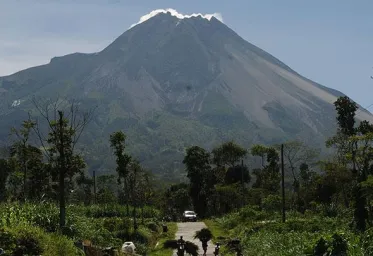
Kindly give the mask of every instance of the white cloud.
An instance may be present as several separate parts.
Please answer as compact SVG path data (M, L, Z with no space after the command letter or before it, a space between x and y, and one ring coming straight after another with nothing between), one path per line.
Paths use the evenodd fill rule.
M213 16L214 17L220 21L223 22L223 19L221 14L219 13L208 14L194 13L189 15L185 15L180 13L173 9L169 8L167 9L160 9L154 10L149 13L145 15L140 18L139 22L136 23L131 25L130 28L131 28L155 16L160 13L165 13L170 12L172 16L174 16L180 19L195 17L200 16L203 18L210 20Z

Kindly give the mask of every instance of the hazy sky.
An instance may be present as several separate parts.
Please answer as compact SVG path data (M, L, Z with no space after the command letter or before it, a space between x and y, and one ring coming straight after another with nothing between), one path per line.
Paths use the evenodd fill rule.
M138 22L140 17L155 9L172 8L183 14L220 12L225 23L245 39L274 55L296 71L309 78L324 85L342 91L365 107L373 103L373 82L370 78L373 72L373 0L311 0L307 1L297 0L229 0L175 0L171 1L163 0L58 0L0 0L0 75L7 75L28 67L48 63L51 58L74 52L98 52L129 28L131 24Z

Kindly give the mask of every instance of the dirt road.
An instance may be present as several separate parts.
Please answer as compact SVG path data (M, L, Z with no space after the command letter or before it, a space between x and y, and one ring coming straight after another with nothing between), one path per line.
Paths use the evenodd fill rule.
M175 237L177 239L179 239L181 235L185 241L189 241L194 243L200 247L199 254L203 255L202 245L200 241L198 239L196 240L193 238L196 232L197 231L201 230L203 228L207 228L207 227L204 222L186 222L184 223L177 223L178 229L178 230ZM207 256L213 256L214 246L209 240L208 245ZM177 256L176 251L173 254L173 256Z

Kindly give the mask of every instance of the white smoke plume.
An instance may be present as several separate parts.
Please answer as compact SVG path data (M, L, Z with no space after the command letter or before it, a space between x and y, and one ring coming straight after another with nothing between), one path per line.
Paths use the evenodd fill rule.
M151 18L160 13L165 13L170 12L172 16L174 16L178 18L178 19L182 19L187 18L201 16L201 17L209 20L213 17L214 17L220 21L223 22L223 19L221 14L219 13L208 14L194 13L190 15L185 15L180 13L173 9L169 8L167 9L160 9L154 10L149 13L145 15L140 18L139 22L136 23L131 25L130 28L131 28Z

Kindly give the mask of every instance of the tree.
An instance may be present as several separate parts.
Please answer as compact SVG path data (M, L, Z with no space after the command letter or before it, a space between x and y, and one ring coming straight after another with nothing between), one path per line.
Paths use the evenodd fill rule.
M275 148L271 147L266 147L259 145L254 145L251 150L251 154L254 156L258 156L262 158L263 168L254 170L253 172L256 176L256 180L254 184L253 183L253 188L260 188L267 192L272 193L277 193L280 188L280 172L279 159L279 155ZM266 156L266 165L264 165L264 159Z
M39 200L51 191L50 182L51 175L50 177L51 170L50 165L43 162L43 153L39 148L29 145L27 149L28 154L29 158L28 163L28 174L27 178L28 186L27 184L28 189L27 193L29 198L35 200Z
M262 145L256 144L251 147L251 155L255 156L259 156L261 159L261 163L262 169L265 165L265 158L268 148Z
M311 165L315 164L318 153L317 151L306 146L303 142L295 140L296 141L290 141L283 144L283 152L285 165L289 168L293 179L293 191L297 197L295 199L293 196L293 202L298 201L299 203L300 197L300 176L299 178L301 168L300 168L302 164ZM281 149L281 145L276 145L275 147L278 151Z
M97 176L97 202L100 204L105 204L117 202L117 197L114 192L117 191L117 183L114 181L116 180L115 175L99 175L101 176Z
M368 215L366 208L366 198L360 184L366 180L372 166L370 159L372 159L373 151L371 142L373 138L373 126L366 121L361 122L358 127L355 127L355 115L358 108L356 103L351 100L346 96L342 97L339 97L335 103L334 103L337 113L338 130L336 135L327 141L327 146L334 146L337 150L337 152L340 162L344 164L347 168L350 167L354 178L353 192L354 196L354 221L358 230L363 231L366 229L366 222Z
M130 166L128 174L128 188L129 192L128 194L131 200L131 201L133 208L133 210L134 230L137 230L138 227L137 222L136 214L136 210L140 203L140 195L141 191L140 186L141 185L140 181L143 170L138 161L136 160L132 160L129 166Z
M213 197L211 200L214 206L213 213L216 217L216 215L226 214L230 212L235 209L239 208L242 204L242 197L240 193L240 185L236 183L231 185L219 184L216 185L214 190Z
M72 101L62 101L58 99L52 103L50 100L45 101L34 98L33 102L39 114L46 123L48 132L48 136L43 136L41 124L37 118L36 119L33 128L44 150L45 155L49 162L51 173L52 181L58 181L58 195L60 212L59 216L60 222L60 228L64 228L66 221L66 179L71 185L73 176L79 173L85 168L85 164L80 155L75 153L75 148L83 131L92 118L93 114L93 109L88 111L80 112L79 103Z
M251 177L247 166L246 165L240 166L242 165L236 165L236 166L228 168L227 172L226 170L225 180L225 184L230 185L236 183L249 183L251 179Z
M11 173L11 169L7 160L8 159L0 159L0 202L5 201L6 197L6 186L9 175Z
M247 152L247 150L238 145L232 141L231 141L224 143L220 146L212 150L213 159L213 163L217 165L218 166L224 166L235 167L238 162L246 156Z
M182 213L192 205L191 199L189 196L189 185L185 183L181 183L172 185L165 191L164 196L164 202L162 206L164 214L172 216L175 221L177 217L177 216L181 216Z
M74 194L79 202L83 201L85 205L90 205L93 199L92 188L94 184L93 179L89 177L82 173L76 178L76 182L78 186L76 190L75 189Z
M120 183L123 182L123 189L127 210L127 214L129 217L129 208L128 199L129 195L128 190L128 166L131 161L131 157L125 153L125 145L126 135L121 131L117 131L110 135L110 144L113 149L114 149L114 153L116 157L117 168L116 169L118 176L118 184L122 184Z
M17 158L23 173L23 194L22 196L25 201L27 198L27 182L29 161L34 158L30 155L33 150L29 143L30 136L31 132L35 125L35 121L27 120L23 122L22 126L18 131L15 127L11 129L11 133L16 136L17 140L13 144L11 148L11 156Z
M140 175L137 186L136 191L137 189L138 197L137 195L139 205L141 208L141 212L142 224L144 224L144 207L149 204L151 199L155 194L155 192L150 179L151 176L152 175L144 170L143 171Z
M211 190L215 184L214 180L214 176L210 164L210 154L206 150L198 146L194 146L187 149L186 154L183 161L186 167L187 175L190 181L190 186L189 193L193 203L194 209L199 216L204 217L207 211L207 207L206 207L208 199L211 194Z
M212 150L212 161L215 165L214 172L217 179L220 183L224 183L226 181L231 181L230 179L236 174L240 173L241 175L239 181L243 183L241 170L243 173L249 180L249 176L244 172L249 170L245 165L243 170L239 162L247 155L247 150L238 145L232 141L229 141L217 147Z

